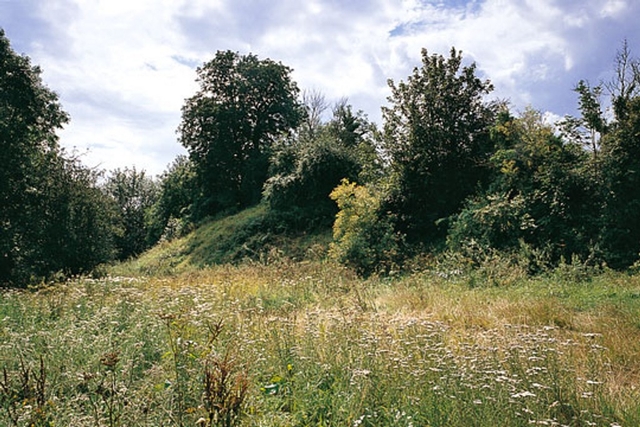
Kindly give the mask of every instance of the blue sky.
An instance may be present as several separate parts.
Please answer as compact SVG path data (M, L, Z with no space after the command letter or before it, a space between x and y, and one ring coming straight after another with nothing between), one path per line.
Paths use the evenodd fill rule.
M380 110L389 94L387 79L404 80L420 62L420 48L445 55L453 45L462 52L467 61L476 61L479 72L495 84L494 97L510 100L516 112L530 105L552 118L575 113L576 97L571 89L582 78L594 83L610 79L613 59L625 38L634 53L640 57L640 1L627 0L255 0L0 0L0 24L17 52L30 56L33 63L42 66L45 83L59 94L64 109L71 114L71 122L60 134L62 146L82 152L84 164L109 169L134 166L158 175L182 150L175 133L184 99L196 93L195 67L212 58L217 50L229 49L277 60L294 69L293 77L301 89L320 91L330 102L344 97L380 124Z

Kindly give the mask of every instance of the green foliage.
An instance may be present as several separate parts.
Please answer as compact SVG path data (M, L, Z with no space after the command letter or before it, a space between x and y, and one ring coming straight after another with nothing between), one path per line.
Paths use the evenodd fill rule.
M512 250L518 247L522 239L534 232L536 225L534 220L528 211L525 198L520 194L510 198L506 193L498 193L472 199L456 218L451 227L448 237L448 245L457 250L462 250L471 243L487 249L491 248L501 250Z
M638 194L640 183L640 61L632 57L630 49L626 41L618 52L615 61L615 79L606 85L610 93L615 119L609 124L607 133L602 139L602 160L599 165L604 204L603 213L603 222L600 242L605 258L610 265L617 268L625 268L637 261L640 254L640 198Z
M394 230L394 217L381 211L381 198L379 194L367 187L344 180L341 185L335 188L330 196L337 204L339 209L333 228L334 240L330 247L330 255L339 262L353 268L361 275L368 275L378 272L388 272L395 267L400 258L403 237Z
M94 171L85 167L77 159L70 159L60 156L55 157L55 162L44 168L47 172L46 181L41 184L42 197L38 210L34 212L32 227L36 229L31 241L37 241L37 251L33 253L32 265L42 265L37 276L44 277L51 272L62 272L70 274L89 273L97 265L113 260L117 253L116 242L118 213L112 202L101 190L98 183L100 175Z
M158 185L142 171L137 171L135 167L131 169L127 168L123 170L117 169L111 172L104 186L104 191L114 202L118 212L117 226L121 229L116 238L116 245L118 252L118 259L125 259L139 254L149 247L147 223L146 219L148 212L158 199Z
M25 234L30 228L28 215L24 208L31 210L35 209L33 193L37 188L39 176L37 167L45 161L47 153L58 149L55 131L68 121L68 116L61 109L56 96L40 80L41 68L31 66L29 58L16 54L12 49L4 31L0 29L0 165L0 245L0 277L3 282L10 281L27 263L20 251L27 250L34 242L25 242Z
M68 115L61 109L56 95L42 83L40 67L30 65L29 58L17 55L12 49L2 30L0 30L0 165L0 285L25 285L29 282L41 280L56 272L73 273L86 272L97 264L111 259L113 252L113 211L108 201L96 187L97 174L81 166L77 159L68 157L59 147L56 131L68 122Z
M305 229L309 230L315 227L326 227L331 224L336 213L336 208L329 196L334 187L344 178L356 179L358 168L357 160L335 140L324 137L319 137L311 141L299 143L304 146L296 150L289 147L278 148L278 156L284 157L292 154L295 159L295 166L285 174L276 174L268 179L265 185L264 197L271 207L281 219L283 229Z
M247 207L260 201L263 185L267 178L269 158L272 144L284 134L296 128L302 119L303 111L297 100L298 88L290 77L292 69L268 59L260 60L254 55L241 56L231 51L219 51L215 57L197 70L200 89L195 95L187 100L182 110L182 121L179 128L180 141L187 149L195 168L200 191L194 213L200 218L230 208Z
M573 90L579 94L578 103L579 109L581 113L581 117L577 118L571 116L567 116L558 123L562 136L572 142L583 146L592 154L594 163L597 159L601 147L600 146L602 137L605 136L609 129L609 125L602 110L602 104L601 100L602 90L602 85L592 87L588 82L581 80Z
M374 128L361 113L354 114L344 100L334 108L333 118L327 123L321 123L317 118L302 127L300 134L283 140L275 146L274 153L271 160L271 176L265 185L264 197L279 218L283 228L301 229L324 228L330 226L337 211L335 203L328 197L331 192L343 179L357 180L361 177L367 179L366 173L374 167L375 150L371 141ZM316 116L311 105L308 110Z
M429 55L422 49L422 68L416 68L406 82L401 82L397 85L389 81L392 94L388 99L392 106L383 108L385 149L390 159L394 182L388 207L398 215L400 230L406 233L409 242L432 242L445 236L446 232L445 222L440 221L458 212L466 198L475 192L478 187L487 178L487 162L492 152L491 142L489 138L489 127L493 123L494 109L486 104L483 97L493 89L489 81L482 81L475 75L476 65L462 66L462 55L453 48L448 59L438 55Z
M147 234L147 241L151 246L161 240L169 240L179 237L188 230L192 217L192 207L197 196L196 189L196 179L194 167L187 156L178 156L163 174L159 178L158 188L159 194L155 203L147 212L146 220Z
M500 113L491 133L496 149L490 161L493 169L493 178L485 194L472 199L454 221L449 237L449 243L455 248L462 248L472 242L486 249L510 250L521 250L523 242L528 249L545 250L553 263L576 255L586 259L593 253L597 232L600 199L594 189L595 183L587 154L577 142L567 142L556 136L551 126L545 124L540 113L528 108L519 118L512 117L507 110Z
M603 248L606 252L606 257L610 265L616 267L628 267L638 260L640 253L640 196L638 190L640 186L640 96L632 99L624 106L624 118L614 124L614 129L603 142L603 171L607 193L605 212L605 225L602 236L603 242Z

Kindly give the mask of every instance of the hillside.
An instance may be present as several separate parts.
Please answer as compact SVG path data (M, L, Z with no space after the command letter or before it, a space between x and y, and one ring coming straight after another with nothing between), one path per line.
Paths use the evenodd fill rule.
M159 275L176 274L218 264L235 263L245 260L266 262L283 257L297 260L323 257L331 237L331 230L321 230L314 233L292 233L274 232L269 215L269 211L265 205L259 205L231 215L205 221L185 236L169 241L162 241L139 257L113 267L112 271L118 274L130 274Z

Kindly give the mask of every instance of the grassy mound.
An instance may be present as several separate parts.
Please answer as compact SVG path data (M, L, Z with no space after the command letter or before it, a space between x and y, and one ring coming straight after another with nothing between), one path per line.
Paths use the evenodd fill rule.
M312 233L289 233L277 232L270 212L266 206L259 205L234 214L206 222L184 237L160 243L136 259L124 263L113 268L112 273L120 275L171 275L215 265L230 263L234 264L247 259L266 263L278 258L284 257L296 260L322 257L332 236L329 230Z

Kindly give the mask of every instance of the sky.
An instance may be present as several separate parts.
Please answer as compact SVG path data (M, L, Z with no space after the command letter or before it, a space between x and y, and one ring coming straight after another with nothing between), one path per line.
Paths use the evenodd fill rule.
M462 51L465 63L476 62L478 75L490 79L496 88L489 97L508 100L514 113L531 106L553 119L576 113L577 95L571 90L582 78L594 84L611 79L615 55L626 38L633 54L640 57L640 0L191 0L0 0L0 23L16 52L30 57L33 64L42 67L44 83L58 94L63 108L72 119L59 133L61 145L68 151L77 151L85 165L106 170L131 166L157 176L184 150L176 134L185 100L197 93L196 68L214 57L218 50L231 50L281 62L293 69L292 77L300 89L322 93L330 103L346 97L355 109L363 111L381 126L381 107L387 105L388 79L405 80L420 63L421 49L447 56L452 46Z

